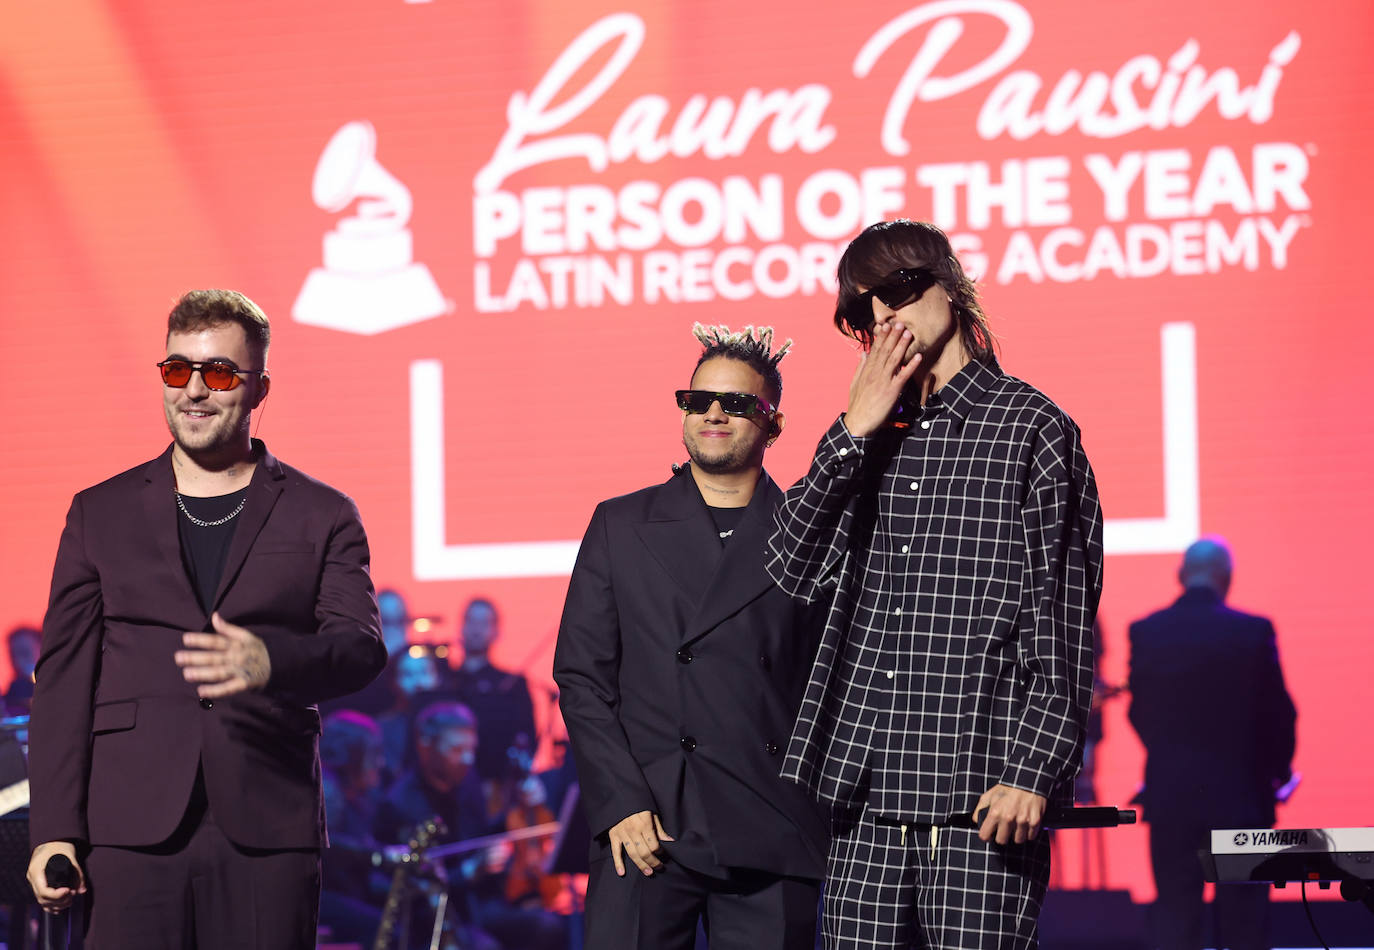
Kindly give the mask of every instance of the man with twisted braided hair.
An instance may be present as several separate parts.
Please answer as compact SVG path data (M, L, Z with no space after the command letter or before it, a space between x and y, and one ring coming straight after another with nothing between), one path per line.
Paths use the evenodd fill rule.
M700 920L715 950L811 950L825 847L824 817L799 787L778 778L782 747L794 719L816 638L807 611L773 585L764 570L764 549L781 492L763 470L764 452L782 432L780 360L788 346L772 352L772 329L699 327L694 330L704 348L688 388L676 393L690 464L676 466L668 482L599 504L591 519L571 577L553 669L580 776L582 801L594 835L587 905L587 946L592 949L690 950Z

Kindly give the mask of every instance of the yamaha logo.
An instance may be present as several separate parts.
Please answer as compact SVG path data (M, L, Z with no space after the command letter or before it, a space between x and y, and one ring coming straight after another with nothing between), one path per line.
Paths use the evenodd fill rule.
M1233 841L1236 846L1243 846L1247 844L1249 835L1244 832L1238 832L1234 837Z

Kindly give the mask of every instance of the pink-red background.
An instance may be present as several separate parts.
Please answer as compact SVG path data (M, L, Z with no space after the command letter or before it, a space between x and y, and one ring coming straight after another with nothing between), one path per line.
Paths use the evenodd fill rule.
M1275 617L1288 683L1300 709L1297 763L1306 781L1279 818L1286 827L1370 825L1374 767L1363 727L1373 654L1366 545L1374 525L1371 490L1369 227L1374 201L1367 166L1374 112L1374 7L1353 3L1028 3L1035 36L1014 67L1040 74L1048 88L1067 70L1113 72L1137 54L1164 60L1193 38L1209 71L1230 66L1250 86L1275 45L1296 29L1303 45L1282 76L1269 122L1221 118L1212 107L1188 125L1101 139L1079 133L981 140L973 124L994 79L948 100L916 104L904 128L912 154L886 155L878 131L889 98L927 27L902 40L861 80L849 68L864 41L913 3L493 1L186 2L70 0L0 10L0 416L3 420L1 627L40 620L62 518L73 492L157 454L166 442L153 363L162 356L162 319L177 294L195 286L234 286L256 299L274 319L273 390L259 433L281 457L353 495L372 539L375 581L403 590L415 612L443 617L433 635L444 639L468 596L491 595L505 616L498 660L546 684L566 577L420 582L412 565L409 363L422 358L444 362L448 544L578 539L595 501L660 480L683 454L670 390L686 383L693 358L692 322L773 324L797 346L785 362L789 426L768 464L783 485L803 473L816 439L843 404L855 354L829 327L830 295L767 299L478 313L473 305L472 178L497 148L512 92L531 90L560 52L595 19L625 10L642 18L647 38L625 75L567 130L603 135L634 96L662 94L676 111L693 94L739 98L745 90L829 86L835 141L817 154L773 153L760 135L739 157L628 162L598 173L574 158L513 174L503 189L782 174L789 196L818 170L987 161L1061 155L1071 160L1073 226L1089 231L1104 223L1101 197L1080 163L1084 153L1186 148L1196 168L1211 146L1230 145L1245 165L1255 143L1296 142L1310 159L1303 223L1285 262L1199 275L984 284L1005 367L1042 387L1080 422L1109 519L1162 515L1159 329L1167 321L1191 321L1197 335L1200 528L1230 539L1238 558L1233 603ZM294 323L290 309L336 217L313 205L309 184L323 146L341 125L359 118L378 129L378 160L412 192L414 249L455 309L446 315L371 337ZM1174 597L1177 553L1109 556L1102 608L1108 681L1126 679L1126 624ZM1139 781L1142 755L1120 699L1108 705L1098 787L1107 802L1126 803ZM1151 896L1141 828L1108 833L1108 884ZM971 16L966 49L989 49L998 32ZM910 184L906 215L929 217L929 193ZM499 249L492 271L507 272L520 253L517 238ZM980 238L995 250L1011 232L995 216ZM783 243L812 241L789 210ZM1075 840L1063 865L1066 884L1080 880ZM1210 215L1231 228L1242 215L1225 206ZM1128 221L1146 220L1137 190Z

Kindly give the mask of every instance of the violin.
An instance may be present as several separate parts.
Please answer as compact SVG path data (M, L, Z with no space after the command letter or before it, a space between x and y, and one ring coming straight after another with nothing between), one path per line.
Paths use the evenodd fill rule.
M504 894L507 901L513 904L537 901L545 909L554 910L567 891L561 874L546 874L544 870L554 845L552 836L513 838L511 857L507 867ZM534 826L556 822L557 818L546 804L544 786L532 772L533 755L527 738L521 735L508 753L511 767L506 778L506 808L504 818L504 830L511 832Z

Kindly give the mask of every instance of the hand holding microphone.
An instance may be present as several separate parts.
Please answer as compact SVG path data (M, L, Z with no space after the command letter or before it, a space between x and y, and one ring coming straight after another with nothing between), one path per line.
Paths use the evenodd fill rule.
M48 860L45 866L45 876L49 887L75 889L80 882L80 878L76 867L67 855L60 853L56 853Z
M81 882L77 867L66 853L60 851L51 855L44 866L44 874L48 887L55 890L66 890L69 894L74 893ZM42 950L65 950L69 946L70 928L69 912L65 909L50 910L44 916L40 930Z
M41 908L48 913L56 913L69 907L77 895L86 891L84 877L76 861L76 850L74 845L65 841L45 842L35 848L28 868L27 877L36 899Z

